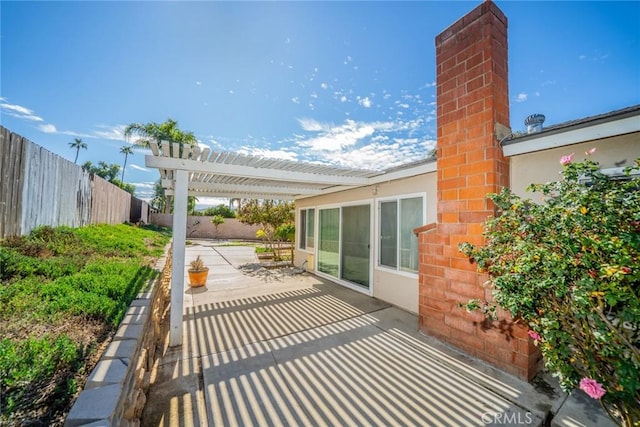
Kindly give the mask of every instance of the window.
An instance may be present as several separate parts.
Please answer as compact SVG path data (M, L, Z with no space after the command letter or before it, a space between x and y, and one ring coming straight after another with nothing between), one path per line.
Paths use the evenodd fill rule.
M314 225L315 209L300 209L300 222L299 249L313 249L315 244L314 237Z
M413 232L414 228L421 226L424 222L424 210L423 197L411 197L394 200L382 201L379 206L380 217L379 236L380 242L379 265L407 272L418 272L418 238Z

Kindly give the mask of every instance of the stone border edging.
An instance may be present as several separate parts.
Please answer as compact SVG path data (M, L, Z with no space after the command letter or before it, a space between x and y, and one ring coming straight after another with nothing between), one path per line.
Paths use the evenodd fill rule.
M156 358L156 349L162 342L166 327L163 319L168 315L169 293L172 259L170 244L165 247L164 255L156 261L154 267L160 274L150 281L131 303L115 335L88 378L83 390L72 407L65 421L64 427L89 426L139 426L140 418L146 402L146 395L149 389L151 371Z

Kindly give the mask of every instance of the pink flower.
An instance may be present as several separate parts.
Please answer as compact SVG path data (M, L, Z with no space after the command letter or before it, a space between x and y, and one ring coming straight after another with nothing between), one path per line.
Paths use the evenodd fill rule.
M585 152L585 153L587 156L592 154L596 152L596 147L594 147L590 149Z
M579 385L580 389L582 390L593 399L600 399L607 391L596 381L592 379L584 377L586 378L581 379Z
M529 336L533 339L537 341L539 341L541 340L541 336L537 333L535 331L529 330L528 333Z
M573 158L575 153L571 153L573 154L562 156L562 159L561 157L560 162L562 165L566 165L572 162Z

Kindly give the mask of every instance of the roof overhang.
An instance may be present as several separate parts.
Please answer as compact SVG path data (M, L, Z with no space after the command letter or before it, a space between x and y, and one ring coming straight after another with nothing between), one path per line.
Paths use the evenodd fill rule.
M506 142L502 146L504 155L508 157L570 145L615 136L631 133L640 132L640 106L634 106L621 110L556 125L542 131L518 137Z

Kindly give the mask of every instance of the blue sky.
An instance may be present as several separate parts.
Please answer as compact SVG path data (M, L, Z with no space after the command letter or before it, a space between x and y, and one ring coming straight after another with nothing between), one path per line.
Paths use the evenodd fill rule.
M72 161L76 153L67 144L79 136L89 147L80 152L78 163L103 161L122 164L123 128L131 122L161 122L170 117L212 149L379 170L425 157L436 142L434 37L478 5L481 1L367 2L316 1L282 2L27 2L1 1L0 101L1 125ZM546 126L640 104L640 2L576 2L495 1L509 19L509 52L511 128L524 131L523 119L532 112L546 114ZM140 197L147 197L159 172L144 168L145 149L136 149L126 168L125 181L135 184Z

